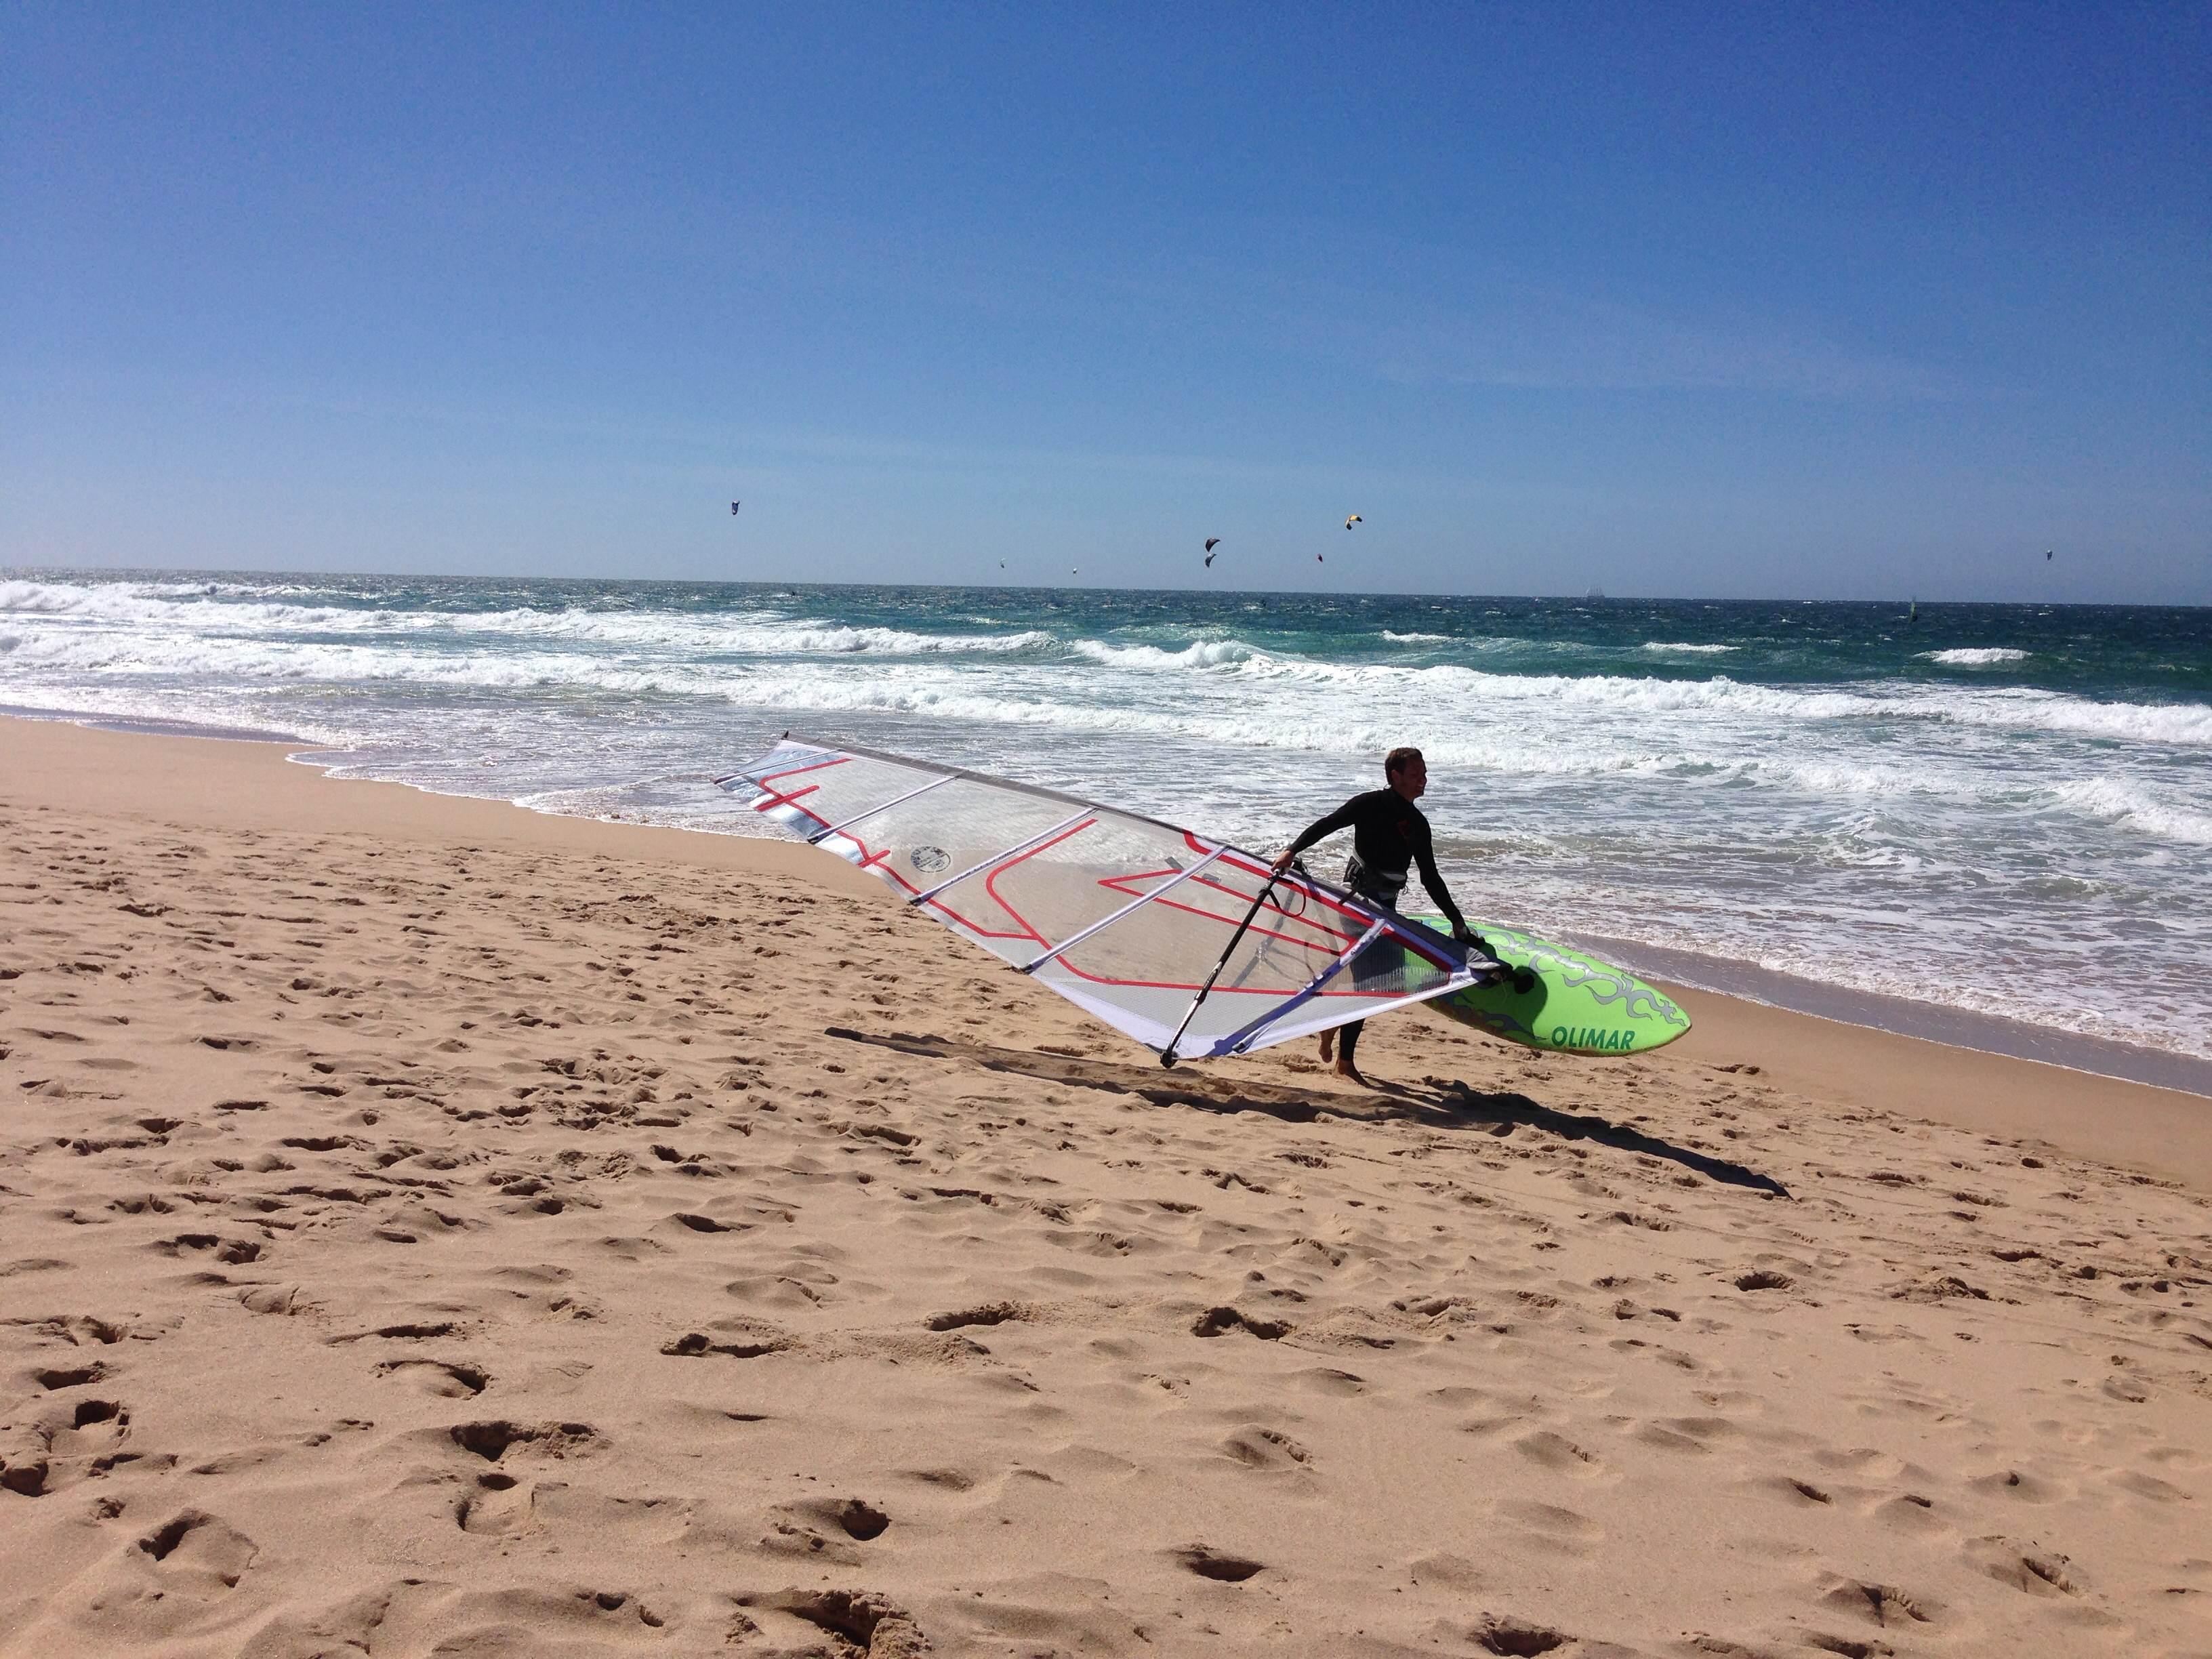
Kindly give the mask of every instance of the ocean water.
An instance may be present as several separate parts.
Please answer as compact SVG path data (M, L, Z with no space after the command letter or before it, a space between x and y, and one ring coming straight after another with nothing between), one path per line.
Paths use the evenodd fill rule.
M1401 742L1425 750L1440 861L1468 914L1650 954L1677 978L1734 969L1984 1014L2178 1057L2212 1058L2212 610L2049 606L1778 604L22 571L0 572L0 705L284 733L317 744L337 771L566 812L757 834L710 783L787 731L927 756L1119 803L1268 849L1379 774L1380 754Z

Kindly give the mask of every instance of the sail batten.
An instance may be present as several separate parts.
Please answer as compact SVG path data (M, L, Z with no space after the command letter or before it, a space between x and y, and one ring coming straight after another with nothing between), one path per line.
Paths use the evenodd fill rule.
M716 781L752 811L886 883L908 905L1158 1053L1176 1042L1178 1020L1191 1025L1181 1052L1212 1056L1243 1053L1462 988L1474 978L1462 949L1428 927L1301 871L1278 876L1259 855L1159 819L1025 784L890 754L787 738L769 755ZM1217 982L1194 1009L1192 1000L1212 971Z

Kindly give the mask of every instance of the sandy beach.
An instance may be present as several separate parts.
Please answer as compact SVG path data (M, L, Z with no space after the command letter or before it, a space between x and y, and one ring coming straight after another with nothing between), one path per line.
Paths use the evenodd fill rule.
M28 1655L1401 1655L2212 1654L2212 1101L1686 993L1692 1036L1638 1060L1542 1058L1416 1012L1376 1023L1359 1058L1389 1091L1350 1092L1299 1046L1174 1073L820 854L793 846L569 818L319 775L281 746L0 723L0 1654Z

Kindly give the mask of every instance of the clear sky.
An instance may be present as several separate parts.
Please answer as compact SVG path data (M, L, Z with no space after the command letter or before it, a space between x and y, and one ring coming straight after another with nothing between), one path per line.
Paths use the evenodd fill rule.
M1714 597L1918 597L2212 602L2212 5L846 6L0 4L0 563L755 579L1093 583Z

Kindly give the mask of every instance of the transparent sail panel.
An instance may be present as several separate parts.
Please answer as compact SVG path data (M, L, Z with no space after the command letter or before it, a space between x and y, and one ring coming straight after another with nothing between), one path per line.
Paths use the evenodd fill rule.
M957 778L866 817L821 844L881 877L910 899L951 881L955 885L925 907L939 920L973 935L987 931L1004 931L1004 918L994 915L985 902L969 917L953 895L975 893L995 861L1080 811L1071 804ZM975 879L957 879L980 864L987 867Z
M726 787L764 814L774 817L795 834L809 838L930 782L938 774L920 767L787 744L766 760L749 768Z
M1011 962L1022 966L1131 903L1204 857L1212 848L1180 831L1103 810L1093 811L1036 843L1015 850L947 889L927 908Z

